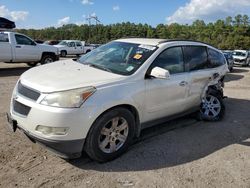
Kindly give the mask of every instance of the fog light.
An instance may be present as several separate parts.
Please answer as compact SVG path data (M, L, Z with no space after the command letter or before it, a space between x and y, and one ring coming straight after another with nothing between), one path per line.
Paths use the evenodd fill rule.
M65 127L51 127L40 125L39 124L36 128L36 131L41 133L45 135L66 135L68 131L69 128Z

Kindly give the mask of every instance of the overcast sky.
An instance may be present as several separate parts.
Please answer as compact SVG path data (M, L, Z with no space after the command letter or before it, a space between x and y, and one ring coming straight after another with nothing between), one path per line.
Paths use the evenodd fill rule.
M246 14L250 17L250 0L170 0L0 0L0 17L6 17L16 22L17 28L41 28L53 26L57 27L67 23L82 24L87 23L86 18L90 15L97 15L102 24L109 24L123 22L146 23L155 26L160 23L167 24L175 22L183 24L188 24L197 19L202 19L208 22L212 22L218 19L223 19L227 16L231 16L233 17L237 14Z

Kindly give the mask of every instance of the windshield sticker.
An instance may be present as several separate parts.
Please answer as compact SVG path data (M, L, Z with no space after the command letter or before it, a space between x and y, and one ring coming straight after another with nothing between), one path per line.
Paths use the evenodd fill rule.
M140 54L135 54L133 58L137 60L141 59L142 57L142 55Z
M130 72L131 71L135 68L133 66L129 66L126 70Z
M139 48L141 48L146 49L152 51L156 49L156 47L155 46L145 45L140 45Z

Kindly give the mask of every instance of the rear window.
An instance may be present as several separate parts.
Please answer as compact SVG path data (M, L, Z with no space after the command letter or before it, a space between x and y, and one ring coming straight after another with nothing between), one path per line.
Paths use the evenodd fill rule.
M4 33L0 33L0 42L9 42L8 35L9 34Z
M208 48L209 63L209 67L212 68L218 67L224 64L225 64L225 59L222 54L215 50Z
M185 61L188 65L189 67L189 71L201 70L204 69L208 68L208 63L207 52L206 47L200 46L184 46L183 49Z

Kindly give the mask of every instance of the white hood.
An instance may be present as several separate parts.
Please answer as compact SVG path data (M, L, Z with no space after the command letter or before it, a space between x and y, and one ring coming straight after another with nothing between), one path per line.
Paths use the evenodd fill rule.
M45 93L60 91L90 86L94 86L96 87L102 84L106 84L126 78L125 76L115 74L85 65L79 63L72 60L67 60L65 61L61 61L41 66L33 68L29 70L22 74L21 79L21 83L29 87Z

